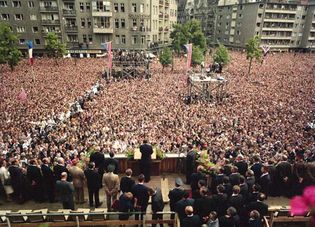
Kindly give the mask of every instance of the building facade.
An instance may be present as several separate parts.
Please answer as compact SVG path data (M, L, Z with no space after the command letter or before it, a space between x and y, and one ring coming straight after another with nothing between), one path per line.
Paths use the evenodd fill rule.
M217 15L217 21L216 36L217 42L219 42L229 46L240 47L244 47L248 40L255 35L260 36L262 44L268 45L273 49L277 49L281 50L315 48L315 31L315 4L311 3L304 4L298 3L263 2L234 3L230 3L228 4L224 4L218 6Z
M13 31L18 35L20 48L25 50L27 40L33 40L35 51L44 50L45 46L45 37L49 31L58 34L63 43L67 43L67 49L78 49L93 50L102 49L102 44L108 41L112 41L114 49L146 49L153 46L170 44L170 34L173 24L177 22L177 10L178 4L177 0L112 0L110 1L90 0L0 0L0 21L5 21L9 23Z

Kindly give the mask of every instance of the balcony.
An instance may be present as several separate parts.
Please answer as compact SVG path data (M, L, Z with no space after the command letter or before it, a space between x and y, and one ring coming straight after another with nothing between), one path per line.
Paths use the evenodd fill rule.
M135 32L150 32L151 30L152 29L141 26L139 28L136 26L132 27L131 27L130 31Z
M164 16L163 13L160 13L159 16L160 19L163 19Z
M52 20L42 19L42 24L45 25L59 25L60 24L60 20Z
M266 36L262 36L261 39L264 40L291 40L291 36L278 36L264 35Z
M46 37L48 33L54 33L58 35L59 36L61 36L61 31L49 31L45 29L42 29L42 33L44 37Z
M164 1L163 0L159 0L159 5L162 6L164 5Z
M289 23L293 23L295 22L295 18L266 18L265 17L264 22L278 22Z
M47 7L41 6L40 8L40 12L58 12L58 7L56 6L45 6Z
M66 33L77 33L78 31L78 27L76 26L72 26L66 25L64 28Z
M271 13L284 14L296 14L296 11L287 10L281 9L270 9L266 8L265 12L267 13Z
M169 1L165 1L165 7L169 7L170 4Z
M76 17L76 10L70 9L63 9L63 15L66 17Z
M110 11L94 10L92 12L92 17L112 17L112 12Z
M292 31L293 29L293 27L290 28L290 27L285 28L287 27L264 27L263 26L262 31Z
M165 19L168 19L169 18L169 14L165 14Z
M163 31L163 27L159 27L159 31L162 32Z
M111 27L107 28L103 27L99 27L95 26L94 28L93 26L93 31L94 33L103 34L109 34L113 33L113 28Z

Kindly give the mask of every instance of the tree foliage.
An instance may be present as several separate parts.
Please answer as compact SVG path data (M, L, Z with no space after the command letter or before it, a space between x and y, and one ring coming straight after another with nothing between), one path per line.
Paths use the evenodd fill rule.
M50 32L47 34L46 41L46 49L49 57L53 57L58 58L63 56L66 52L66 48L65 44L61 43L60 39L59 38L56 33L52 32Z
M9 64L10 67L13 72L15 66L17 65L21 58L22 54L18 49L17 44L18 37L13 33L10 27L7 23L0 23L0 64Z
M193 46L192 55L192 64L193 66L200 65L201 65L201 64L204 60L204 56L203 51L200 49L201 48L197 46Z
M230 57L227 49L224 45L220 44L219 45L214 54L213 57L214 62L216 62L222 65L223 66L225 65L230 61Z
M249 61L248 75L249 74L250 74L252 64L252 60L255 59L258 61L260 61L262 56L262 51L260 47L260 41L261 41L259 36L254 36L253 38L249 39L249 40L246 44L246 50L247 58Z
M159 60L163 68L171 64L172 62L172 53L170 48L166 47L167 48L164 48L161 52L159 56Z
M172 39L172 47L175 52L179 54L182 49L183 49L184 45L188 43L192 43L194 47L199 47L203 53L206 49L206 39L202 31L201 26L199 21L195 20L191 20L183 24L175 24L173 28L174 28L170 35Z

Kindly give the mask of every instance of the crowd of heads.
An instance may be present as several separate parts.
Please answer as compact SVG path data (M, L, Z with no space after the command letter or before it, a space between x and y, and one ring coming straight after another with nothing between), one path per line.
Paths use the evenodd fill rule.
M157 71L150 80L142 78L106 83L102 80L99 85L104 88L99 94L88 99L84 104L80 103L81 111L60 124L55 129L38 139L35 128L39 126L33 123L46 121L69 110L69 104L78 101L79 97L99 79L100 72L104 65L101 59L90 59L80 60L80 65L76 66L67 60L56 66L52 60L41 60L35 65L34 72L36 79L33 83L30 71L21 66L12 74L6 72L1 88L3 92L1 107L2 114L0 143L1 151L15 156L22 153L30 158L36 158L41 150L46 156L51 157L58 153L64 157L78 155L90 148L107 152L112 151L119 153L137 147L145 137L166 152L186 152L189 145L208 150L211 161L217 163L224 162L240 153L249 162L253 154L259 155L262 160L279 159L281 155L292 156L302 154L303 158L312 160L314 156L314 128L306 126L314 122L314 62L309 55L294 55L287 53L268 55L263 65L254 65L251 75L246 74L247 64L244 53L232 52L232 62L224 70L224 76L229 82L227 88L228 97L221 103L199 101L191 105L186 105L181 98L187 93L187 76L182 73L175 74L170 70L161 74L161 66L157 63L152 64L152 69ZM26 89L28 96L27 101L21 102L16 99L20 87ZM183 69L185 66L184 59L176 59L175 68Z

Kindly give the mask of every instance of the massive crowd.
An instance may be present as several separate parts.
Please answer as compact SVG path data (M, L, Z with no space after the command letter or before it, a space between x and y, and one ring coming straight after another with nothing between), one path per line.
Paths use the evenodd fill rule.
M268 163L271 167L283 162L294 165L302 163L303 167L287 176L283 176L283 183L301 182L300 187L291 193L301 193L301 189L314 181L314 168L303 163L315 161L315 145L314 120L315 103L314 74L315 70L314 55L281 53L267 55L263 64L255 64L250 75L246 74L248 65L244 54L233 51L231 63L223 71L223 76L229 81L226 89L228 96L223 102L217 103L200 101L186 106L182 99L187 93L187 77L185 73L185 59L176 59L173 72L169 69L161 73L161 68L157 63L151 64L153 75L150 79L139 78L131 80L110 81L99 79L106 64L103 59L82 59L76 64L69 59L55 65L54 61L45 59L39 60L34 67L35 81L27 65L23 64L13 73L5 72L1 79L0 109L1 113L0 152L2 160L2 183L7 194L13 189L5 186L11 182L5 182L8 168L13 182L17 180L13 167L18 173L19 186L28 182L30 190L18 190L16 184L13 188L15 198L21 201L49 185L54 185L61 172L54 173L54 181L45 183L44 171L40 172L41 180L33 179L28 173L30 167L55 166L69 167L80 160L80 168L89 169L89 150L105 152L122 153L139 146L145 138L166 152L187 152L194 147L209 152L209 161L218 165L217 174L229 175L239 172L246 178L248 166L257 163ZM207 189L201 181L199 196L217 192L229 179ZM27 100L21 101L16 98L22 86L27 92ZM233 168L234 162L239 159L248 165L246 169ZM254 173L257 183L263 173L271 171L269 167L261 164L265 172ZM245 180L237 180L236 184L232 183L231 196L240 190L235 187ZM193 208L188 207L187 212L191 215ZM221 168L233 164L229 170ZM264 188L260 192L268 194L268 190ZM277 195L286 194L280 190ZM36 187L39 180L41 187ZM235 209L228 212L235 214ZM253 217L258 215L254 212Z

